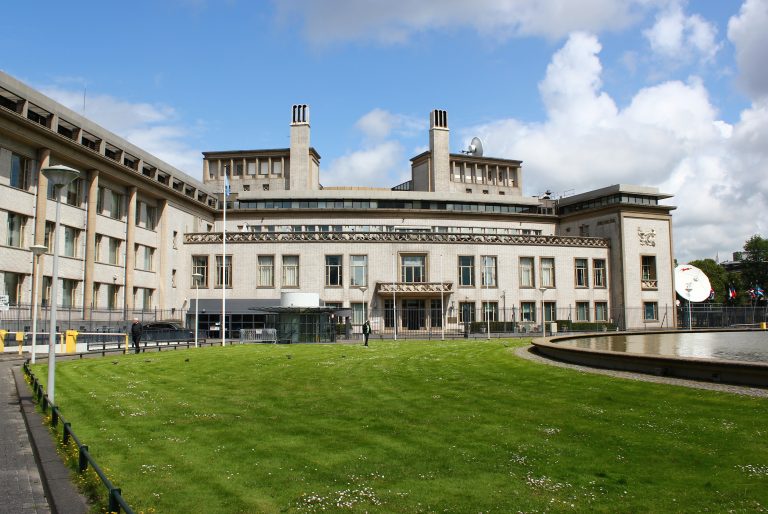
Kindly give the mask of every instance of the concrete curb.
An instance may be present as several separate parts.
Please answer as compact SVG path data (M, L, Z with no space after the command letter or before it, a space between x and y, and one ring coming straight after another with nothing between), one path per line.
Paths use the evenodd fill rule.
M43 421L42 416L36 411L31 390L24 379L23 371L19 369L13 369L17 392L20 400L22 414L26 425L29 438L38 467L51 512L61 514L83 514L89 512L89 507L85 498L78 492L71 479L71 471L67 468L56 450L56 445L47 425Z

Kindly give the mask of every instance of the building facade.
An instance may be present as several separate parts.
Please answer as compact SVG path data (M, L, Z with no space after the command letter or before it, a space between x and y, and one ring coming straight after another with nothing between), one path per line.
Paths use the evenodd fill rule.
M512 323L535 331L543 321L565 320L630 328L674 326L674 304L671 207L660 203L670 196L648 187L615 185L577 195L555 199L523 196L521 161L451 153L447 111L435 110L430 115L429 150L412 159L412 180L390 188L322 186L319 154L310 144L310 110L306 104L291 107L289 148L203 152L202 183L7 75L0 75L0 225L6 229L0 245L1 286L14 307L3 315L29 319L32 287L38 285L44 310L54 304L75 321L125 319L137 314L184 320L192 309L199 311L205 329L220 322L222 292L231 303L226 322L230 331L261 326L260 307L280 304L281 292L316 292L323 306L351 309L353 327L370 317L375 331L405 334L425 330L462 330L470 323ZM41 168L60 163L82 172L62 196L61 231L53 235L55 201ZM60 296L50 299L51 238L60 237ZM29 248L33 243L50 248L37 262ZM225 231L223 193L225 182L230 183Z

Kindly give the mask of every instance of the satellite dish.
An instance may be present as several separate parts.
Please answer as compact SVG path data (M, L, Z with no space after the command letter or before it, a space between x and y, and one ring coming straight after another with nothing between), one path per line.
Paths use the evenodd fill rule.
M483 146L481 140L477 137L473 137L467 150L463 151L462 153L478 157L483 157Z
M677 293L686 300L690 302L700 302L705 300L710 296L711 290L711 286L708 277L699 269L691 265L683 264L676 267L674 271L675 289Z

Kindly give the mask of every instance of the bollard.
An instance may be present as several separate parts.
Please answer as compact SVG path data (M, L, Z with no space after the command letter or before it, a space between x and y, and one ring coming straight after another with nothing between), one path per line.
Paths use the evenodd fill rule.
M760 327L762 330L766 330L767 326L767 324L766 322L762 322L760 323Z
M16 335L16 340L18 344L18 351L19 355L23 355L23 345L24 341L25 333L17 330Z
M86 470L88 465L88 461L85 453L89 450L87 445L81 445L79 448L79 459L78 466L80 473Z
M76 351L77 338L79 333L77 330L66 330L65 333L65 349L66 353L75 353Z
M0 352L4 352L4 345L6 336L8 332L8 331L1 329L0 330Z

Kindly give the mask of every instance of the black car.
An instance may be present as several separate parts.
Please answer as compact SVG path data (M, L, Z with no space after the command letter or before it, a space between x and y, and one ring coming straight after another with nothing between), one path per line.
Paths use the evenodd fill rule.
M189 341L194 340L194 332L183 327L179 323L162 321L156 321L143 324L143 339L147 341Z

